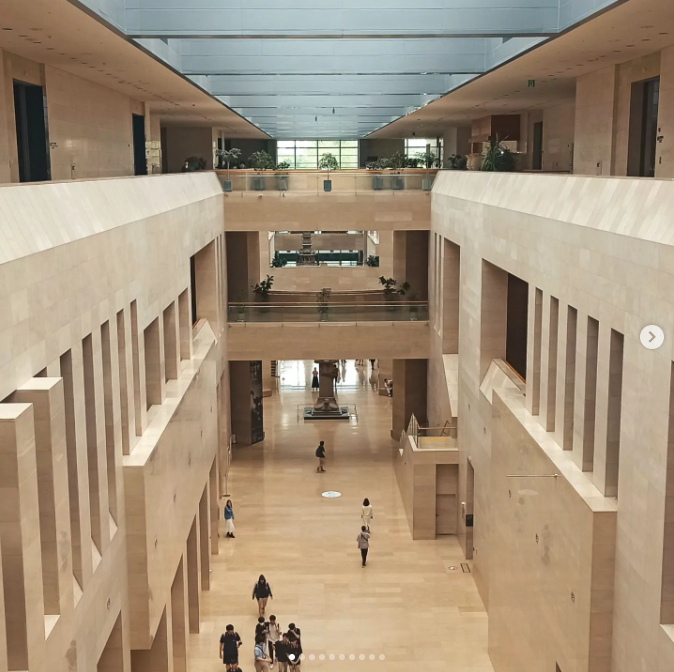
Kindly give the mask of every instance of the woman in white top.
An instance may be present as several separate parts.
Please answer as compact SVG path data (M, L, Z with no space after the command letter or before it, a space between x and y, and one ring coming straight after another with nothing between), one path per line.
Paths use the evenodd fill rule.
M365 498L363 502L361 517L363 524L369 534L371 522L373 518L373 509L368 498Z

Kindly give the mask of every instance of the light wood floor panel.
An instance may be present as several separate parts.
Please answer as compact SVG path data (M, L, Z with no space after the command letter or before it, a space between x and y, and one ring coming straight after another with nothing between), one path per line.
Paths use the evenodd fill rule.
M240 669L249 672L253 669L253 634L258 610L251 597L253 583L261 572L270 580L275 598L269 602L267 615L274 613L283 627L293 620L301 628L305 655L315 654L316 660L305 659L302 669L315 671L345 669L396 672L426 670L493 672L487 653L487 616L470 574L461 573L462 554L455 537L412 543L391 462L391 400L363 386L339 392L340 402L358 405L358 423L337 421L306 423L297 421L297 405L311 401L310 391L283 391L264 401L266 442L236 451L228 486L235 506L236 540L224 539L224 520L220 527L220 556L212 556L211 591L202 595L202 626L200 635L190 635L189 659L192 672L218 670L218 639L226 624L232 622L244 641L240 653ZM369 497L374 507L373 535L367 569L361 569L356 539L360 524L360 508L363 497ZM314 451L319 438L327 444L327 473L316 474ZM333 501L321 497L323 490L340 490L342 497ZM349 653L357 656L354 662L348 660Z

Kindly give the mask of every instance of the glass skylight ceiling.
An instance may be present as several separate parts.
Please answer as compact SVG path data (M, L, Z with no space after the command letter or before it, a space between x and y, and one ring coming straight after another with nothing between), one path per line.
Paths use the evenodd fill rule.
M102 17L276 139L359 138L420 107L618 0L83 0Z

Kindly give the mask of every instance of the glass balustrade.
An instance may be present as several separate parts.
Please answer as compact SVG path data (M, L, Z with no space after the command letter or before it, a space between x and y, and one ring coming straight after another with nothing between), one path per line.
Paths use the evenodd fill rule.
M281 304L260 302L253 303L229 303L228 308L228 322L233 323L245 323L317 322L336 323L374 321L428 321L428 303L419 301L361 304L334 304L322 305L303 303Z
M218 170L215 172L222 185L224 193L242 194L250 192L267 193L281 196L288 192L296 192L320 194L325 193L349 193L378 192L431 191L437 170L414 169L405 171L382 170L358 171L286 171Z

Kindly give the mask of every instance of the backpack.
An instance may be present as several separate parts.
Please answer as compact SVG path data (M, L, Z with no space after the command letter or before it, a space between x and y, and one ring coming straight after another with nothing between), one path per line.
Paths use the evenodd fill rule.
M315 452L315 456L319 458L320 458L324 455L322 455L322 449L320 445L316 450Z

